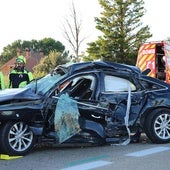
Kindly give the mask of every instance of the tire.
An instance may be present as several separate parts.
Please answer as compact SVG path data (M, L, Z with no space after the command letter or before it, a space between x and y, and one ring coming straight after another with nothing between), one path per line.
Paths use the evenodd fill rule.
M35 137L32 131L30 130L28 125L23 122L8 122L1 128L0 137L0 141L1 147L3 150L3 152L4 154L20 156L27 154L33 147L35 143Z
M144 128L146 134L149 139L154 143L161 144L170 142L170 110L168 109L157 109L150 113L146 119L145 125Z

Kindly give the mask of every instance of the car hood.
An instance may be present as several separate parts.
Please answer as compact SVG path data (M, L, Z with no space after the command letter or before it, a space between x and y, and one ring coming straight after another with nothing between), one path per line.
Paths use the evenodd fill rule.
M40 96L34 93L33 92L30 88L12 88L14 89L10 89L0 90L0 102L9 100L18 99L33 100L41 99L40 98Z

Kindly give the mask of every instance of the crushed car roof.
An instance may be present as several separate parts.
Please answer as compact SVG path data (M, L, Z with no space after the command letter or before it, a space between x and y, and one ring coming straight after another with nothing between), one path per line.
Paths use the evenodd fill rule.
M86 70L88 69L91 70L105 68L110 69L126 71L135 73L137 74L141 74L141 72L139 68L135 66L132 66L124 64L109 62L97 61L93 61L95 62L83 62L71 64L60 65L55 68L57 69L61 68L64 72L70 72L68 73L73 74L73 72L76 72Z

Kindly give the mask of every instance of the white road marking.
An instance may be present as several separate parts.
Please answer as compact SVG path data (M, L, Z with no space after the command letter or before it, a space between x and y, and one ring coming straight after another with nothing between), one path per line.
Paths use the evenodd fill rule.
M112 162L104 161L100 160L102 161L95 161L88 163L86 163L74 166L62 169L63 170L90 170L94 168L105 166L111 164L112 164Z
M156 148L147 149L140 151L127 154L126 155L126 156L130 156L139 157L150 155L156 153L162 152L165 151L170 150L170 147L154 147Z

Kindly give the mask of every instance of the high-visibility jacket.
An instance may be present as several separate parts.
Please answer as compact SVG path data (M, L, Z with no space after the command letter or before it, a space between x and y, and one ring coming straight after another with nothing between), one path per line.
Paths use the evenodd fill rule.
M0 90L6 89L5 88L4 77L2 72L0 70Z
M25 87L28 83L29 85L29 83L33 78L33 76L31 72L27 70L24 69L23 71L18 71L15 69L14 69L10 72L9 77L9 88L16 88Z

